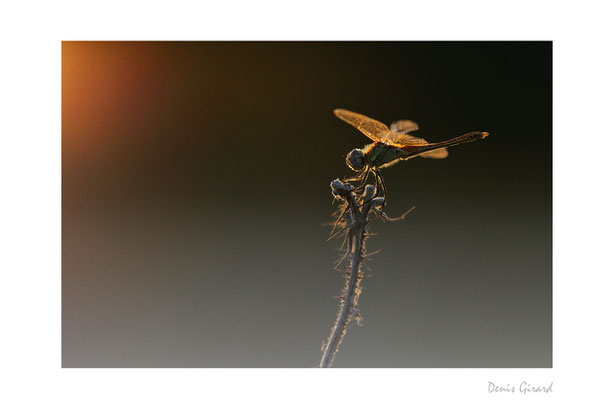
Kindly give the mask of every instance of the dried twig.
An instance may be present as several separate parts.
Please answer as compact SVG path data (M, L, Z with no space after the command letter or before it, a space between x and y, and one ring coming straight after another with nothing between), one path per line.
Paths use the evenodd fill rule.
M361 290L360 283L364 277L360 267L366 257L365 241L367 236L366 228L368 223L369 212L373 211L381 219L387 221L397 221L403 219L409 211L398 218L390 218L383 212L384 199L380 197L374 198L376 188L370 184L365 186L362 195L358 195L353 187L336 179L331 184L333 196L345 202L344 207L341 211L341 215L335 224L335 228L343 218L345 226L339 231L346 231L345 242L347 246L346 252L337 265L349 257L350 262L345 285L342 294L339 312L327 343L323 350L320 367L330 367L336 354L350 322L355 318L360 325L362 318L357 307Z

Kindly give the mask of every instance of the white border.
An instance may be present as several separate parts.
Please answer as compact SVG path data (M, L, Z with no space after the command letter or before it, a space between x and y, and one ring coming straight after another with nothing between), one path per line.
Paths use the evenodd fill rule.
M373 1L291 3L286 1L232 2L128 2L123 1L11 3L3 6L2 43L1 177L2 183L2 267L3 377L0 407L26 407L101 408L168 407L330 407L350 404L354 407L455 407L466 404L475 407L560 407L564 404L606 407L613 401L608 384L612 359L612 267L608 257L612 239L611 127L613 84L610 13L598 1L586 1L568 6L560 2L427 1L401 2ZM60 153L60 40L135 40L519 40L554 40L554 96L554 369L336 369L324 371L315 369L61 369L60 354ZM524 380L534 383L555 381L552 395L488 394L488 380L509 385Z

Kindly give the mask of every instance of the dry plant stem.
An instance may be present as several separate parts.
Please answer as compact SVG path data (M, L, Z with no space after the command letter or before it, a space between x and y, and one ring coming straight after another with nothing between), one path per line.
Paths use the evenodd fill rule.
M372 210L379 219L388 222L396 222L404 219L413 208L396 218L391 218L384 212L383 207L386 201L384 197L374 197L377 191L376 187L372 185L365 185L361 195L357 197L355 188L337 179L331 183L332 192L335 198L344 200L347 204L334 224L330 239L342 231L346 231L345 243L347 243L347 250L345 255L340 259L339 264L349 256L350 260L350 266L346 276L346 283L339 312L324 350L319 367L323 368L330 367L351 321L355 319L360 323L361 317L357 308L358 300L361 290L360 284L363 278L361 271L361 264L365 258L365 241L367 236L366 227L369 221L368 216ZM345 220L345 227L337 233L333 232L342 218Z
M335 187L332 183L334 193L343 198L347 203L349 210L346 220L349 226L348 237L351 248L351 260L349 274L347 278L342 301L338 315L322 357L320 364L320 368L330 367L351 320L359 317L358 310L355 309L358 299L360 291L360 282L362 278L362 274L360 270L361 263L364 258L364 242L366 231L368 209L361 210L352 191L343 189L339 189L335 192ZM369 200L370 198L363 197L363 199Z

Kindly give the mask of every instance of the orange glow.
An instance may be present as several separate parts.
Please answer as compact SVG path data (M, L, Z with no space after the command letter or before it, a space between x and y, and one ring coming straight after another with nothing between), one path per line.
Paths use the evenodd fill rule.
M107 149L134 143L152 127L159 115L160 101L164 96L164 91L168 85L164 74L167 68L151 50L143 46L133 47L128 43L83 42L64 42L62 48L62 128L64 155L79 155L85 159L101 154ZM132 138L126 138L115 131L119 128L133 130Z

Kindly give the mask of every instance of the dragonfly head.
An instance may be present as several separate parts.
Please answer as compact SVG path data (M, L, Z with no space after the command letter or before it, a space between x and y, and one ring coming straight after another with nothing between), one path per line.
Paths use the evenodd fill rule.
M354 149L346 156L346 162L349 167L353 170L357 172L361 171L364 167L366 162L364 152L360 149Z

